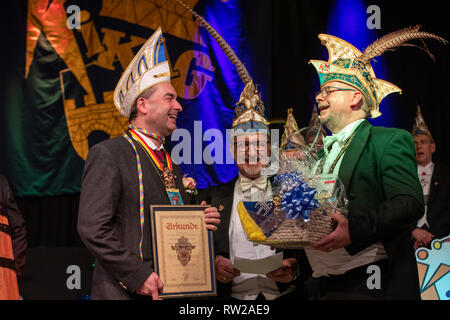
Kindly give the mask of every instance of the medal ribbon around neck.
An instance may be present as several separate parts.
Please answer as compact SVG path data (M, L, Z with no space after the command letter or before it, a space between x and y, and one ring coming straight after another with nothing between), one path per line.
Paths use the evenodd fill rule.
M130 144L135 152L136 156L139 186L139 210L140 224L141 236L139 244L139 254L142 261L143 259L142 247L143 239L145 210L144 209L144 193L143 176L141 162L137 149L134 142L126 132L124 132L123 136ZM132 128L130 131L131 136L139 142L141 146L145 148L148 153L152 158L159 170L163 171L163 166L162 164L152 150L141 138ZM166 156L166 162L171 172L173 170L171 159L168 153L169 152L165 152ZM178 197L181 199L181 196Z
M139 154L138 153L135 145L133 141L128 135L125 131L122 136L131 144L131 145L135 152L136 156L138 174L139 184L139 212L140 222L141 236L139 244L139 252L141 260L143 260L142 248L144 227L144 192L143 179L142 168Z
M130 124L129 127L131 129L135 131L137 131L151 138L153 138L155 139L162 144L164 144L165 140L165 138L157 135L153 133L148 130L141 128L136 127Z
M356 130L351 134L351 135L345 142L345 144L343 148L341 149L339 153L336 157L329 170L328 174L332 174L337 163L344 153L348 147L354 136L355 136Z
M160 171L164 171L164 166L154 152L152 148L150 148L146 142L138 135L134 129L130 129L130 132L133 138L138 141L141 145L147 152L150 156ZM166 158L166 163L170 171L174 170L173 169L172 162L170 156L168 152L165 152Z

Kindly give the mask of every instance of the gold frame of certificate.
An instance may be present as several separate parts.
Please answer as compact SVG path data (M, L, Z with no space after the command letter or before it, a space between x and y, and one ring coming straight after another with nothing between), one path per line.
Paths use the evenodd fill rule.
M213 234L206 227L204 220L204 210L209 206L199 205L150 205L150 215L153 246L154 268L164 285L163 289L159 296L163 298L172 298L202 296L217 296L217 286L215 278Z

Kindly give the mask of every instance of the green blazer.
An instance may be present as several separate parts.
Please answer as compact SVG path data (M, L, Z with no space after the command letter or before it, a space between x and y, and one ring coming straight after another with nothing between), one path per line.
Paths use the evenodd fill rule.
M375 243L381 241L385 248L389 261L388 287L386 291L388 297L396 299L419 298L419 288L416 263L414 253L409 240L409 225L421 217L424 211L423 195L420 183L418 179L413 140L409 132L399 129L379 127L373 127L368 121L364 121L358 128L354 137L345 153L339 171L339 177L343 183L347 192L349 229L351 244L345 248L349 254L353 255Z

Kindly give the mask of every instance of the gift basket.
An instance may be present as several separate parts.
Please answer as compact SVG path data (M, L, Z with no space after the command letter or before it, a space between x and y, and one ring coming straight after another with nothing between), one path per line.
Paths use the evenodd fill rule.
M238 213L248 240L256 243L269 245L278 248L301 248L310 247L316 242L331 233L336 226L330 215L335 212L346 215L347 200L345 194L345 188L341 181L332 176L316 174L320 165L314 154L305 146L298 143L291 147L283 147L283 140L279 160L279 169L272 182L272 189L273 197L272 201L256 202L243 201L238 204Z

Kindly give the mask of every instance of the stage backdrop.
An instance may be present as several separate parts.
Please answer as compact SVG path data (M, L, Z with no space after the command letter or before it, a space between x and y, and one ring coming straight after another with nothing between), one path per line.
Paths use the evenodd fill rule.
M178 118L178 127L189 131L194 138L194 121L202 121L200 135L210 128L218 129L224 133L231 125L234 114L234 106L244 86L233 66L205 29L175 0L83 1L59 0L28 0L15 5L12 14L20 17L11 21L11 27L14 54L4 75L7 94L1 112L0 123L2 143L1 171L5 172L14 190L15 195L20 197L61 195L79 192L84 161L91 146L99 141L121 135L128 124L127 118L120 116L113 103L113 91L122 73L141 46L158 27L162 27L166 41L175 86L184 110ZM246 31L245 24L253 23L257 19L266 20L242 0L214 1L184 0L188 5L204 16L232 47L254 77L264 95L266 89L270 84L270 57L266 48L271 48L269 35L266 42L247 40L252 37ZM237 174L236 165L196 165L182 164L183 172L197 179L199 188L205 188L229 180ZM191 139L191 150L202 150L215 141L195 141ZM252 57L256 56L265 67L263 71L254 72ZM257 34L270 35L270 24L261 23ZM269 1L262 1L259 10L267 17ZM216 152L225 154L225 144L222 143ZM195 156L191 151L191 164ZM259 42L259 48L251 46ZM77 11L80 19L76 19Z

